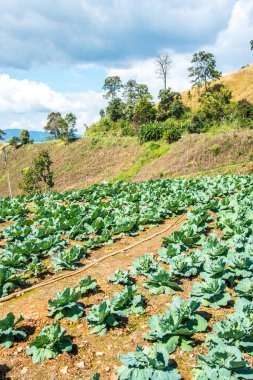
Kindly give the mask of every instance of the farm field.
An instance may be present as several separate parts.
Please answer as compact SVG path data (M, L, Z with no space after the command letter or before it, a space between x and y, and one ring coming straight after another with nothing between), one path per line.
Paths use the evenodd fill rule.
M253 379L253 242L252 238L253 218L253 177L249 175L230 175L183 180L163 180L129 183L120 182L95 185L87 189L26 197L4 198L0 200L1 243L0 260L0 370L3 379L99 379L129 379L199 380L238 379Z

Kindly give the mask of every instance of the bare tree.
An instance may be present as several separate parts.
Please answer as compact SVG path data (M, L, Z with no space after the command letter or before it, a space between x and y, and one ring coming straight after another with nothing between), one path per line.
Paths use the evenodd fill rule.
M163 53L155 59L156 71L157 76L162 79L164 84L164 88L166 91L167 85L167 77L168 79L170 68L171 70L172 61L169 54L167 53Z

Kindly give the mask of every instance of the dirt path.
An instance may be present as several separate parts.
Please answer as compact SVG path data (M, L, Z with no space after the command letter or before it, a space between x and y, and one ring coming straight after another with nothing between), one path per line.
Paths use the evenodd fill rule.
M141 287L139 291L147 297L147 315L139 316L130 316L127 324L111 331L105 337L101 337L89 334L89 329L86 322L81 319L75 324L62 319L61 324L73 338L75 349L73 355L63 354L53 360L34 365L30 357L25 354L25 350L29 341L33 340L34 336L38 334L45 325L53 322L47 315L48 299L54 298L55 292L61 291L68 286L76 286L81 278L89 274L98 281L100 292L80 300L85 304L85 315L91 306L100 302L105 298L111 298L113 292L121 289L123 287L107 283L107 276L111 275L117 268L126 269L130 267L134 259L148 252L156 253L161 246L163 237L178 229L184 220L183 220L168 231L161 234L148 241L144 241L139 245L124 252L100 262L83 272L49 285L34 290L19 297L0 304L0 317L11 311L17 316L21 312L25 320L23 326L29 334L28 342L15 343L13 348L6 350L0 349L1 364L7 365L6 370L2 367L2 372L7 372L6 378L18 380L31 380L68 379L91 378L95 371L101 372L101 379L115 379L115 365L119 364L117 354L134 350L137 343L142 344L147 344L142 337L149 316L171 300L171 296L165 295L155 298ZM91 258L85 262L90 263L110 253L138 242L173 225L179 217L165 221L165 223L142 233L137 237L126 237L110 246L106 246L92 253Z

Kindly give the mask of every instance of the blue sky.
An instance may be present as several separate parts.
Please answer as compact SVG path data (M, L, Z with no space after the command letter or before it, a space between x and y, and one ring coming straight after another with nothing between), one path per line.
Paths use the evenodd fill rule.
M109 75L120 75L124 82L131 78L148 85L155 99L162 84L155 74L154 57L167 50L171 55L173 63L169 80L170 86L175 90L181 91L189 87L187 68L194 52L205 49L214 53L217 59L218 68L225 73L238 70L241 66L252 62L253 56L248 44L253 37L253 0L245 0L90 0L7 0L1 0L0 29L0 128L26 128L32 130L42 130L48 113L53 111L74 112L78 116L78 132L84 132L84 124L90 124L97 119L100 108L105 106L101 89L105 78Z

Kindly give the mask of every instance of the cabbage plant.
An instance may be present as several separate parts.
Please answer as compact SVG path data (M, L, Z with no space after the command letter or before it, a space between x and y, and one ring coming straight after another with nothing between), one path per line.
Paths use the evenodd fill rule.
M117 315L113 314L111 303L107 300L106 300L97 305L93 305L89 313L85 319L88 321L88 325L93 328L90 331L91 335L92 334L106 335L108 331L109 328L114 327L118 325Z
M170 310L163 310L163 315L156 314L151 316L148 323L150 330L147 334L144 334L144 338L148 340L157 342L163 345L169 353L175 351L178 345L182 350L191 351L193 341L189 338L196 333L205 331L207 327L207 321L200 315L196 313L200 306L200 302L190 299L188 301L184 301L179 297L174 297L173 301L170 305Z
M24 331L16 329L15 328L22 320L23 322L23 317L20 315L15 322L15 318L14 313L10 312L2 319L0 319L0 346L4 348L8 348L12 346L14 342L15 338L25 338L28 336L27 335Z
M194 283L191 295L194 298L199 300L203 306L209 307L214 309L218 309L223 306L226 306L231 299L230 294L225 290L226 286L225 282L220 279L207 278L204 282L196 282Z
M123 355L119 355L119 358L124 366L118 367L117 372L119 380L175 380L180 380L181 376L176 369L172 368L170 362L169 358L168 353L164 348L160 346L146 347L137 346L136 351Z
M81 296L81 292L76 291L76 289L68 287L69 288L65 288L63 292L57 292L54 299L48 301L48 306L49 312L48 316L59 320L65 317L72 321L78 320L83 314L83 306L77 302Z
M29 345L30 346L26 351L27 354L32 356L33 363L39 363L46 359L53 359L59 354L63 352L70 352L72 349L72 344L71 339L65 336L66 330L60 326L60 322L56 322L51 325L45 326L40 333Z
M131 278L130 273L129 271L125 271L120 269L117 269L113 275L108 277L108 281L113 283L116 284L126 285L130 285L134 284L134 280L135 279Z
M209 351L207 356L201 355L198 358L198 363L197 367L194 371L195 375L193 379L196 380L224 380L228 379L235 380L244 380L253 378L253 370L249 366L247 362L243 357L241 351L236 347L220 343Z
M175 294L175 291L181 291L182 289L178 283L174 281L172 276L170 273L164 272L160 272L162 273L155 274L151 277L145 282L144 282L143 286L149 289L150 292L154 294Z

